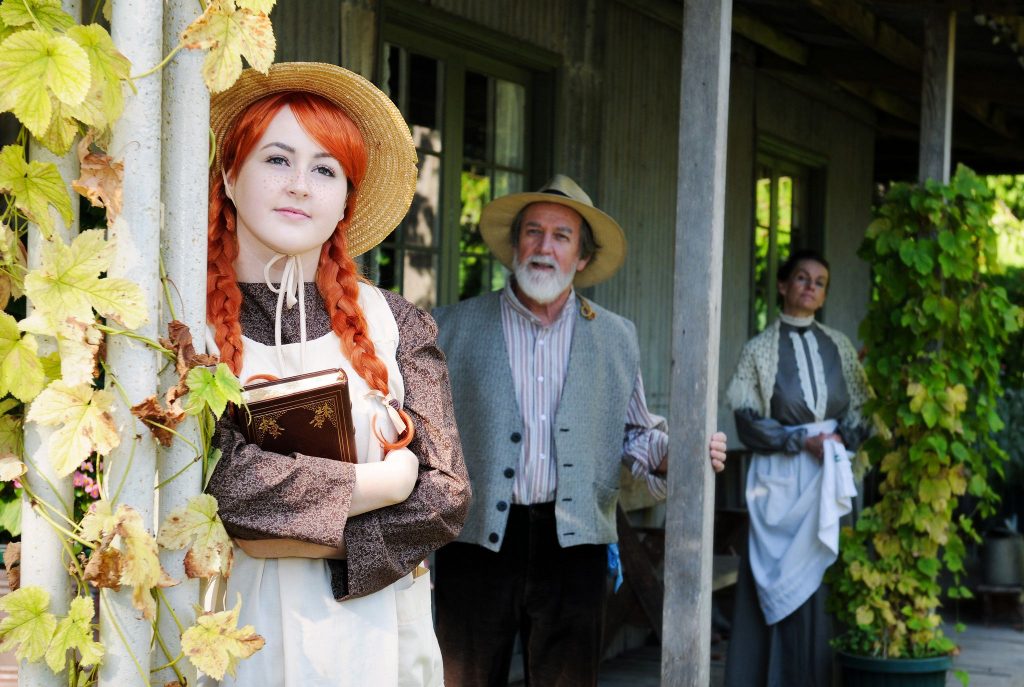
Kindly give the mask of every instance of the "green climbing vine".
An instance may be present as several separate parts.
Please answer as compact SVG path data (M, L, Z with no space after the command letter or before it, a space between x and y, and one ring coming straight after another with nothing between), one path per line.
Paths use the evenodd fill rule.
M869 403L879 432L863 446L871 466L879 469L879 500L863 511L854 528L842 531L839 562L830 570L831 606L844 630L836 645L852 653L897 658L949 654L955 646L942 632L939 611L943 592L940 574L947 572L953 584L945 591L950 598L969 598L970 592L962 583L966 540L978 540L972 517L990 515L998 498L992 488L993 473L1002 474L1005 455L992 438L1003 425L995 407L1001 391L999 372L1001 355L1010 334L1022 326L1022 310L1008 300L1006 290L991 283L990 275L998 269L996 234L992 226L993 198L983 179L961 166L947 186L931 181L923 185L894 184L867 231L860 255L873 267L871 302L860 331L867 350L865 368L876 397ZM964 496L970 494L973 512L964 509Z

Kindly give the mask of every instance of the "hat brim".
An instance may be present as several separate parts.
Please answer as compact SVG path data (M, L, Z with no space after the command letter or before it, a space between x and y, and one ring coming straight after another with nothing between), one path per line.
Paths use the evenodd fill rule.
M245 70L233 86L211 98L211 127L216 139L217 150L211 174L220 174L223 139L239 115L252 103L272 94L293 91L312 93L332 102L345 112L362 134L367 150L367 169L358 191L359 197L347 231L348 254L357 256L376 246L393 231L407 213L416 189L417 173L417 155L408 125L388 96L364 78L339 66L320 63L282 63L272 65L267 75L252 69Z
M511 225L516 215L528 204L542 202L559 204L577 211L590 225L595 240L599 247L584 269L577 273L573 283L575 287L582 288L595 285L612 277L622 265L626 257L627 244L623 230L617 222L604 212L594 207L564 196L542 192L525 192L501 197L488 204L481 213L480 234L495 257L508 269L512 269L514 251L510 239Z

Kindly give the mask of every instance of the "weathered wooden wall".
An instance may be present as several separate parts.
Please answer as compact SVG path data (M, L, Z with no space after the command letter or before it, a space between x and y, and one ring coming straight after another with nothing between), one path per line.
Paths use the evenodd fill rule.
M671 3L647 2L635 4L614 0L423 0L421 4L563 56L555 81L553 169L570 174L625 228L630 242L627 263L615 278L588 291L595 300L633 320L638 327L647 395L653 411L668 413L673 232L678 124L680 32ZM720 376L723 387L731 375L748 332L754 163L759 132L817 154L827 161L824 252L834 266L825 321L853 337L866 308L868 269L854 254L870 218L873 154L873 116L868 108L817 83L797 83L756 69L753 46L736 38L731 79ZM351 55L370 56L373 50L352 42L374 40L373 32L344 27L346 12L356 12L364 24L384 0L311 0L277 5L273 15L278 38L278 60L309 59L351 63ZM721 426L731 428L731 415L721 407Z

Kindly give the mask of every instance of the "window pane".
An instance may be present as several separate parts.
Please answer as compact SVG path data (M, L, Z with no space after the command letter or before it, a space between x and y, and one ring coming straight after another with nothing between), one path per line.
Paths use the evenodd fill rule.
M410 209L402 223L402 237L405 244L427 247L436 245L436 232L440 214L441 165L439 156L423 153L418 164L419 172L415 192Z
M479 225L482 209L491 200L490 179L487 175L477 173L471 169L462 171L461 185L460 244L460 253L487 253L487 249L479 233Z
M488 152L488 134L490 122L489 111L489 80L486 76L476 73L467 71L465 77L465 104L463 133L464 137L464 159L486 163L489 159Z
M496 171L494 177L494 197L497 198L513 193L518 193L524 191L524 175L519 173Z
M524 166L524 151L525 87L519 84L502 80L495 80L495 132L494 143L496 164L504 166L520 168Z
M396 248L383 245L376 250L378 273L379 273L378 282L381 288L387 289L398 292L400 291L398 282L396 254Z
M439 121L438 93L439 73L440 66L437 60L417 54L409 54L409 73L408 80L409 90L408 111L406 117L409 123L431 129L437 129Z
M403 269L403 280L402 293L404 297L416 305L427 310L431 309L436 303L437 281L437 261L435 253L413 250L407 250L405 254Z

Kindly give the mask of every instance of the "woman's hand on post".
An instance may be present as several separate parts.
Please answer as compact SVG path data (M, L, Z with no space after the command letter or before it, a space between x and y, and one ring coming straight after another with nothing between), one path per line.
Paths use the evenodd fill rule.
M727 457L727 438L724 432L717 432L712 435L709 444L709 455L714 472L720 472L724 470Z

